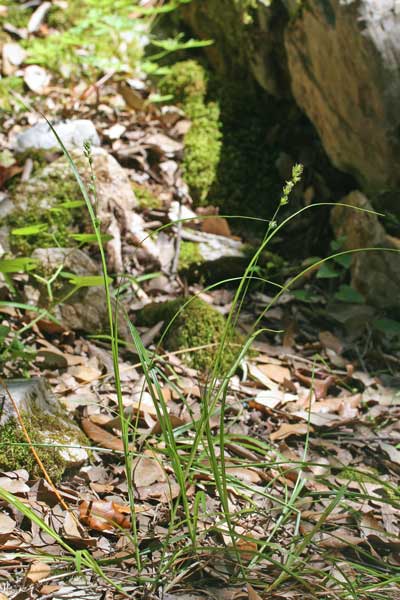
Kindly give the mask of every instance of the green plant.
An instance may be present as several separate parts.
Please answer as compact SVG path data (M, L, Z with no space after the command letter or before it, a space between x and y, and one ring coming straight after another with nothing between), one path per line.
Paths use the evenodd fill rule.
M136 528L135 499L133 495L131 443L137 441L137 427L126 418L120 382L118 348L118 327L114 319L112 297L102 242L101 227L85 186L73 161L67 151L63 148L79 185L89 213L102 259L103 281L106 292L112 350L128 492L132 513L132 543L137 572L132 575L135 585L144 584L153 591L177 577L181 580L204 554L209 564L220 555L230 554L234 580L243 583L255 579L269 595L290 578L299 583L312 597L316 595L309 578L315 572L307 548L318 544L318 537L321 532L331 532L329 521L339 505L347 514L357 497L353 491L327 478L322 494L316 489L306 496L306 506L323 499L323 508L310 528L303 534L300 528L301 514L304 510L303 493L306 482L305 471L311 463L308 454L308 432L305 439L303 456L297 461L283 457L275 447L272 460L268 458L271 447L269 443L236 434L230 436L225 427L225 417L229 408L228 387L231 379L256 336L260 333L260 323L265 313L280 296L316 265L308 266L281 286L254 324L254 330L229 363L224 362L231 335L255 271L269 243L296 214L279 221L281 208L285 206L291 189L301 175L301 167L296 166L259 247L251 258L243 276L239 278L230 313L221 328L220 343L201 392L201 414L174 430L161 387L163 381L173 385L177 374L162 369L156 355L145 348L137 329L129 322L131 334L161 430L159 444L150 445L158 457L167 459L179 487L179 496L168 506L166 534L162 541L158 533L155 542L158 564L155 573L153 546L148 552L149 544L140 544L139 532ZM254 486L233 475L227 458L229 449L233 444L238 450L238 457L252 455L251 465L265 469L269 476L256 491L266 502L266 514L273 522L272 530L263 538L254 540L250 533L241 533L236 526L260 509L254 501ZM372 551L353 546L351 565L360 578L355 583L337 578L339 587L334 589L334 597L344 599L367 596L373 584L375 590L400 580L397 569L382 563L374 571ZM71 556L71 563L90 569L124 592L122 584L111 581L103 569L101 559L96 560L87 552L80 554L16 497L0 489L0 497L20 511L54 539ZM212 484L217 504L212 525L208 526L209 509L203 489ZM381 482L386 492L377 498L391 507L398 505L398 491ZM325 572L318 579L318 595L330 593L328 584L335 582L336 575ZM245 565L240 548L240 542L250 542L256 547L249 565ZM263 579L262 561L280 573L269 586ZM199 307L196 300L190 299L184 304L172 308L178 312L175 321L192 305ZM277 488L287 470L297 475L277 494ZM317 267L331 260L352 253L339 251L332 257L317 260ZM237 497L246 499L246 508L237 510L232 500ZM223 536L228 542L210 547L212 540ZM286 529L292 533L282 544L278 536ZM365 582L364 576L372 573L376 580ZM86 146L87 160L91 163L90 147ZM309 209L316 209L318 205L302 208L297 214ZM219 426L215 426L215 418L219 414ZM368 492L358 496L365 501ZM206 517L198 528L203 513ZM174 320L165 334L172 330ZM242 464L239 457L234 466ZM140 448L146 443L142 437ZM184 404L184 395L178 398Z

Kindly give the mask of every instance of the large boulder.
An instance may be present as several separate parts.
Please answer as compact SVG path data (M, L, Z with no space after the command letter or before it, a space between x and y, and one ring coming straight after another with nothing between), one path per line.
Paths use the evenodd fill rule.
M327 155L336 167L356 177L361 187L372 197L387 189L394 190L400 187L400 172L398 165L400 154L400 105L398 101L400 94L400 13L396 0L309 0L300 3L295 0L256 1L250 0L193 0L183 11L184 18L198 36L216 41L207 50L211 64L229 77L243 77L247 71L268 92L276 96L287 96L291 93L298 106L305 112L317 130ZM380 208L386 209L385 197L380 196ZM397 195L395 212L399 212L399 199Z
M325 149L335 166L345 171L355 174L364 189L376 192L388 187L397 187L400 183L400 171L398 167L400 156L400 140L399 136L400 114L399 98L400 94L400 14L396 0L308 0L300 12L299 16L288 24L285 35L285 41L293 95L297 103L309 117L317 129Z
M357 252L353 253L351 268L352 284L367 300L371 304L381 308L398 308L400 293L400 240L389 235L385 231L367 198L360 191L354 191L332 210L331 222L337 238L343 238L343 250L357 250L365 248L365 252ZM380 248L380 250L368 250L368 248Z
M282 2L273 2L270 6L260 1L256 10L254 2L237 2L237 0L194 0L181 8L184 19L198 36L204 39L214 39L215 43L205 48L208 57L214 68L227 77L245 77L248 71L263 88L273 95L284 96L289 95L289 82L286 64L284 41L284 29L288 19L287 10Z

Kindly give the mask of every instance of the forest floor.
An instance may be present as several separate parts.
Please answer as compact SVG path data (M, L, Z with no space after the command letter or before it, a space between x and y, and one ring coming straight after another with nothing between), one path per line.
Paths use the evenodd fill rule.
M39 110L55 123L62 119L90 119L99 135L102 147L121 164L138 200L135 209L123 205L107 214L115 237L106 243L114 293L127 309L143 346L125 337L119 346L120 400L109 339L69 327L50 312L34 312L31 274L5 272L1 283L2 382L5 401L10 399L14 378L44 379L63 407L63 420L77 424L85 434L85 460L59 474L47 462L52 447L32 441L13 445L2 435L0 452L16 462L15 448L29 451L31 469L20 463L0 474L0 599L5 600L76 598L96 600L127 597L177 599L301 598L378 600L400 598L400 419L398 332L389 336L383 315L348 293L348 268L333 282L321 264L298 278L293 288L287 283L306 266L291 258L271 273L280 288L253 279L237 312L237 280L215 285L215 258L230 256L231 247L262 244L254 233L232 232L228 220L219 216L216 206L194 208L181 169L185 135L190 124L181 108L149 102L152 83L132 77L122 87L111 71L92 82L66 84L64 80L29 80L24 63L14 76L25 79L24 99L34 108L21 107L19 93L10 93L2 118L1 149L8 162L0 166L1 210L18 185L32 183L38 170L33 153L17 154L14 136L42 120ZM236 356L228 342L217 351L218 340L181 350L160 341L164 318L145 326L137 316L148 304L196 296L222 316L235 318L240 348L250 338L249 347L231 371ZM86 236L80 248L101 267L97 248ZM197 257L201 244L215 251L205 270ZM41 166L51 164L63 153L51 150L41 156ZM134 212L136 239L127 236L127 216ZM238 277L226 271L223 259L217 280ZM72 226L75 233L90 235L81 222ZM34 446L43 460L42 468L32 456ZM191 314L196 332L203 324ZM192 358L205 351L202 363ZM119 399L126 418L122 426ZM255 324L259 334L252 340Z

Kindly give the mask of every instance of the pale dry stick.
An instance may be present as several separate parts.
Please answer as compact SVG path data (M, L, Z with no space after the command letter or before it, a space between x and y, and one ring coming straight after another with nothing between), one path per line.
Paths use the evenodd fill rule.
M79 96L77 100L79 102L87 99L94 92L98 93L101 86L105 84L108 80L112 78L117 70L113 69L109 71L97 81L84 90Z
M9 399L12 404L24 436L34 457L42 472L47 482L55 494L61 506L72 515L75 521L77 521L75 516L71 509L65 502L60 493L49 476L45 467L36 450L33 445L31 438L26 428L17 404L12 396L6 383L3 378L0 377L0 384L4 389Z

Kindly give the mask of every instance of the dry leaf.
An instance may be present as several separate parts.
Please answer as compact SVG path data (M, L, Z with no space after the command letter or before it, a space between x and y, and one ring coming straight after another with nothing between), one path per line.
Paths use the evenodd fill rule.
M46 578L50 575L51 569L49 564L39 561L34 561L30 567L26 576L30 583L36 583L41 580Z
M81 423L83 429L87 436L99 446L105 448L109 449L123 452L124 450L122 439L106 431L102 428L95 424L88 418L84 418ZM132 445L130 445L130 449L133 449Z
M343 345L341 341L334 335L328 331L323 331L319 333L319 339L322 345L325 349L329 349L334 351L338 355L342 354L343 349Z
M320 539L317 544L323 548L330 549L338 549L361 544L363 541L360 537L353 535L349 529L342 528L338 528L331 533L327 533L321 534Z
M25 484L29 479L29 473L24 469L20 469L14 471L2 473L2 475L0 478L0 488L6 491L16 494L26 493L29 492L29 486Z
M227 237L231 237L231 231L228 222L225 218L217 216L211 216L202 220L201 227L201 231L213 234Z
M258 367L262 373L263 373L272 380L277 383L282 384L286 380L290 380L291 376L290 370L286 367L274 364L259 364Z
M159 483L155 483L149 486L139 487L137 491L141 500L151 499L155 500L159 500L161 502L168 502L178 496L180 492L180 488L176 481L169 479L168 481ZM188 492L185 494L188 495Z
M55 584L51 585L44 585L40 588L39 593L44 596L51 595L52 595L58 591L59 589L60 591L60 586ZM1 600L1 596L0 599Z
M150 486L156 482L165 482L167 479L166 473L154 454L149 451L145 451L145 455L137 458L133 464L133 479L136 487L143 487Z
M247 588L248 596L249 600L262 600L261 597L251 585L252 584L247 583Z
M386 452L389 457L390 460L395 463L400 465L400 451L396 447L386 443L381 443L380 445L382 449Z
M130 512L130 507L128 506L121 505L115 502L98 500L92 501L83 500L79 505L80 515L80 520L89 527L98 531L105 531L117 527L129 529L131 525Z
M97 380L101 377L101 371L94 367L79 365L81 366L74 366L69 369L69 373L73 376L79 381L87 383L90 383Z
M278 391L280 387L268 377L261 369L261 365L257 366L253 363L248 362L248 368L250 376L264 386L271 390Z
M232 467L228 465L226 469L226 473L246 483L251 484L256 484L262 482L262 477L258 474L256 470L248 468L242 467L235 467L237 466Z
M280 426L278 430L270 434L271 441L283 440L293 435L305 435L309 431L313 431L312 427L308 427L308 425L303 423L291 424L284 423Z
M11 533L14 529L16 525L16 522L4 512L0 512L0 535L6 535Z

